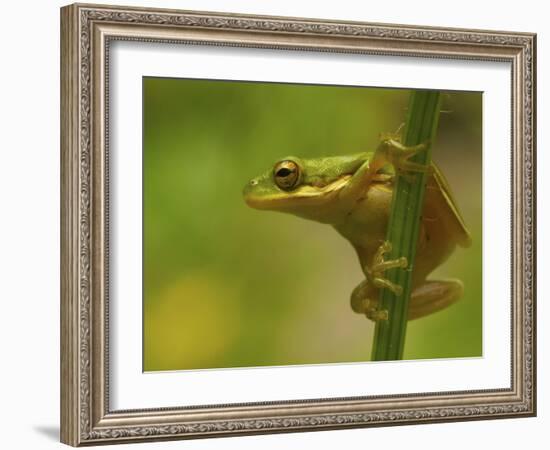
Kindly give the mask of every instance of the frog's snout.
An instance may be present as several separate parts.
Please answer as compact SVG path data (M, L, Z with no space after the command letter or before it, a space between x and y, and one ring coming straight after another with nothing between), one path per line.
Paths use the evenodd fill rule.
M262 186L261 178L254 178L249 181L245 186L243 190L243 194L244 200L248 206L257 209L265 209L265 204Z
M259 183L258 179L255 178L251 180L244 186L243 193L243 197L244 197L246 201L255 188Z
M257 178L253 178L255 179L250 180L245 186L243 190L243 194L245 197L256 188L257 185L258 187L259 181Z

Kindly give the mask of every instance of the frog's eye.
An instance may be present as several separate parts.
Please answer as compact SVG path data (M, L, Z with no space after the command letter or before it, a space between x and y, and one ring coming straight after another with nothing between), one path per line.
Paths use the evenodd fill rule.
M294 161L288 160L284 160L277 163L274 168L274 178L276 185L280 188L284 190L292 190L298 183L300 179L300 167Z

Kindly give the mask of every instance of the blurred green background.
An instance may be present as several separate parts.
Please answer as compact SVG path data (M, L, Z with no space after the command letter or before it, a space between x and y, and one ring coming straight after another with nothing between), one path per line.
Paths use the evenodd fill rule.
M377 146L380 132L395 131L405 119L409 90L155 78L143 78L144 111L143 160L144 203L144 371L367 361L370 357L375 324L350 310L349 295L363 277L353 247L329 226L274 212L253 210L245 205L241 193L248 180L270 168L275 161L290 154L305 158L371 151ZM482 246L481 240L482 98L481 93L445 92L433 157L447 177L472 234L473 244L468 250L458 248L445 265L438 268L431 278L459 277L465 283L465 296L460 302L437 314L409 322L404 359L482 356Z

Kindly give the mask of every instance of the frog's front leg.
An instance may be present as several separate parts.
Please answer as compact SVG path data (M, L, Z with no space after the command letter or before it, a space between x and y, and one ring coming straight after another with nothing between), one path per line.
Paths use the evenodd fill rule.
M339 198L342 204L349 208L353 207L356 202L361 199L368 187L376 176L378 171L386 165L391 164L397 173L401 174L407 178L410 173L423 173L429 171L431 166L416 163L410 160L411 157L423 151L427 150L429 143L427 142L413 146L404 146L394 135L383 135L381 141L376 150L371 157L362 164L339 194Z
M391 244L386 241L379 248L375 254L371 265L363 268L366 279L355 288L351 296L351 305L353 310L359 313L363 313L370 319L375 321L388 319L388 314L387 310L380 310L378 304L378 290L382 288L388 289L398 296L402 294L402 290L401 286L395 284L384 277L384 272L389 269L396 268L406 268L408 264L406 257L402 257L392 260L384 260L384 255L391 251Z

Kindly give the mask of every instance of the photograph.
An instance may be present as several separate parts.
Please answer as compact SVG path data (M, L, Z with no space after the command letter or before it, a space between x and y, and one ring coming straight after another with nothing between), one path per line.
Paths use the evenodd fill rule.
M482 92L439 91L433 138L413 147L404 143L411 97L424 92L410 89L152 77L143 77L143 371L160 371L365 362L384 359L482 358ZM398 175L407 187L419 176L425 188L412 260L392 254L387 232ZM376 358L376 326L392 320L387 308L380 306L380 292L386 290L395 294L392 302L408 302L408 320L404 320L404 350L399 357ZM388 279L389 271L412 272L410 292ZM411 161L430 147L432 161L425 165Z

